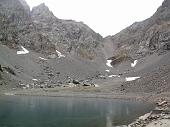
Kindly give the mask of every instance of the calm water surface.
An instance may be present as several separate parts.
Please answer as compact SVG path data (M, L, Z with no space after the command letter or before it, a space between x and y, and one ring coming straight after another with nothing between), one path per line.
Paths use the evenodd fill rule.
M137 102L129 101L115 100L105 99L83 98L68 98L46 97L23 97L7 96L5 97L0 97L0 127L109 127L126 124L134 120L139 116L144 114L152 109L154 105Z

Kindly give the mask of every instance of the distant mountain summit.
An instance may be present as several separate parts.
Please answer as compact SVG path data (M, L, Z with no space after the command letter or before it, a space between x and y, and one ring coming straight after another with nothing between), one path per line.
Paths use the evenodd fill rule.
M31 16L34 21L39 20L37 21L45 22L49 23L50 25L51 21L56 21L57 19L54 15L44 3L43 3L39 5L35 7L34 6L31 12Z

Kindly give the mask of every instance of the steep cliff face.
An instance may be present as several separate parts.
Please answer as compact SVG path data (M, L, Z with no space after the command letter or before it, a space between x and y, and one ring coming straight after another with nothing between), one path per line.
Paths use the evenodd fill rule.
M148 54L156 52L159 53L165 52L168 50L170 50L170 0L165 0L153 16L141 22L137 22L135 23L123 30L119 33L113 36L109 37L113 44L116 45L116 50L113 51L110 57L115 54L120 53L118 52L123 52L126 54L127 54L133 58L139 58L147 55Z
M96 33L86 25L80 22L76 22L71 20L61 20L55 17L51 11L43 4L33 8L32 13L31 11L32 20L36 29L42 38L44 37L44 38L48 39L49 43L53 44L57 50L62 51L60 52L67 53L72 55L76 55L89 59L96 59L94 58L98 55L98 51L99 53L102 46L102 37L98 34Z
M12 48L16 47L17 43L18 45L19 38L18 34L23 28L23 26L29 22L30 22L30 11L29 6L24 2L26 1L18 0L1 0L0 3L0 43L6 44L7 45Z
M0 7L1 13L0 11L1 15L2 15L6 17L10 23L15 23L19 25L20 24L29 20L30 18L30 9L28 5L27 5L25 1L21 0L1 0L0 3Z
M81 22L78 22L70 20L62 20L57 18L53 14L45 4L42 4L38 6L33 8L31 13L29 7L24 0L2 0L0 3L0 18L2 19L0 22L1 26L0 35L1 43L5 44L12 48L16 48L21 45L22 45L31 50L48 55L57 55L56 50L57 50L67 55L77 56L89 60L95 60L98 56L102 57L101 47L102 49L102 37L91 29L86 25Z

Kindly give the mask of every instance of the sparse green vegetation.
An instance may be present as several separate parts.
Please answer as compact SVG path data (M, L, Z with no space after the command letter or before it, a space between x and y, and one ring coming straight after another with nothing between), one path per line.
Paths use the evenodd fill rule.
M78 53L81 57L91 60L95 59L96 55L94 51L90 50L89 52L88 49L83 49L85 48L81 47L78 49Z
M118 50L113 57L112 57L108 59L112 60L112 65L116 65L121 63L125 61L129 61L130 60L131 62L132 59L129 54L128 54L126 50Z

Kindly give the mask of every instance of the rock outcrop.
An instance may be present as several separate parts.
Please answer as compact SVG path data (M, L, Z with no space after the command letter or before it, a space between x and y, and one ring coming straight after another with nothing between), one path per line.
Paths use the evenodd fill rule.
M0 3L0 43L7 45L12 48L16 48L17 43L18 45L19 37L19 32L21 32L24 28L22 27L29 22L30 22L30 11L29 7L26 3L25 1L21 0L1 0Z
M60 51L64 53L68 53L72 55L76 55L89 59L93 59L97 56L100 51L101 46L102 38L99 34L96 33L86 25L80 22L76 22L71 20L61 20L55 17L51 11L49 11L48 7L45 6L45 4L41 4L40 6L34 7L31 13L33 23L35 27L35 28L38 32L39 36L34 36L38 37L38 41L34 39L34 45L37 43L48 42L48 44L54 45L55 49ZM28 40L29 36L26 40ZM37 46L32 46L34 47L37 48L35 47Z

